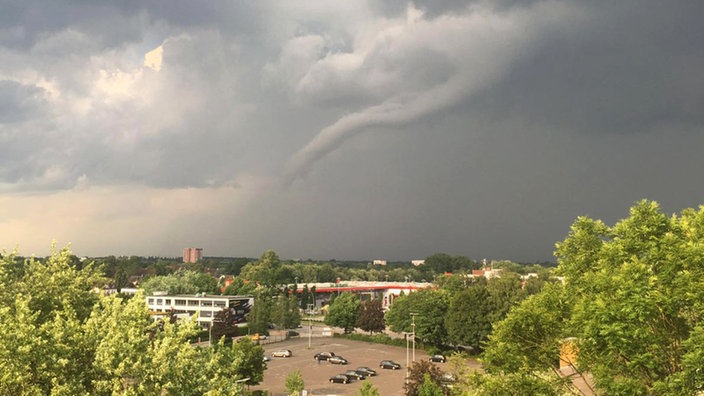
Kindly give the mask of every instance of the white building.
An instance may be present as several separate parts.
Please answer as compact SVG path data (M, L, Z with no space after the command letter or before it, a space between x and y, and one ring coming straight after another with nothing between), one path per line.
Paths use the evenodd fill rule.
M153 316L167 316L172 309L178 318L189 319L193 316L197 316L198 324L204 328L209 328L216 313L226 308L231 308L235 317L235 322L244 324L252 306L254 301L252 296L231 296L198 294L192 295L168 295L162 292L157 292L146 297L146 301L148 308Z

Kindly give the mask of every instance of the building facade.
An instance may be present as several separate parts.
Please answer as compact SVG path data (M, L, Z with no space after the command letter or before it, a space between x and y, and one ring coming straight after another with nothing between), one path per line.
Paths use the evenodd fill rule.
M165 293L156 292L146 297L146 303L153 317L162 317L174 312L178 318L187 320L196 315L198 324L204 328L209 328L212 324L214 315L226 308L231 309L235 317L235 322L239 324L246 323L248 315L254 302L253 296L231 296L198 294L192 295L168 295Z
M195 263L202 259L202 255L203 249L201 248L197 248L191 247L189 248L184 248L183 251L183 262L186 263Z
M321 309L332 300L333 295L338 295L345 292L350 292L360 296L361 299L369 300L380 299L384 310L388 310L393 303L394 299L402 293L407 294L422 289L433 287L432 283L422 282L385 282L363 281L339 281L335 283L308 283L296 284L297 293L301 294L304 288L310 291L315 291L315 302L313 307L316 311ZM292 283L289 287L294 287Z

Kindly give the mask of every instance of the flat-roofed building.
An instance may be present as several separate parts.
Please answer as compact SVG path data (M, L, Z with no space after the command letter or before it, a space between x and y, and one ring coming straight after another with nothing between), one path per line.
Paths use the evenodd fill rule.
M197 321L201 327L206 328L210 327L216 314L226 308L231 309L235 318L235 323L242 324L246 323L247 317L254 302L253 296L244 295L237 296L209 295L202 293L183 295L171 295L161 292L156 292L146 297L146 303L152 315L156 317L169 315L172 310L180 319L189 319L193 316L197 316Z

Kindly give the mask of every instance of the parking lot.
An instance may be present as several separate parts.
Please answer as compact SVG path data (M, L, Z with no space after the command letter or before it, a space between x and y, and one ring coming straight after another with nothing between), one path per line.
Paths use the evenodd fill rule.
M286 376L296 370L300 369L308 395L356 395L361 385L361 380L346 384L330 383L329 378L334 375L362 366L366 366L377 371L378 375L368 379L379 389L380 394L386 396L403 395L403 387L406 371L406 348L328 337L318 337L312 338L310 350L308 348L308 339L303 337L280 342L270 343L263 345L266 355L270 356L273 351L280 349L290 349L294 356L286 358L271 358L262 383L250 389L268 390L270 396L286 395L285 382ZM330 351L345 358L349 361L349 365L334 365L325 361L317 362L314 358L315 353ZM379 369L380 360L392 360L402 365L400 370ZM424 351L416 350L416 360L427 359L427 355Z

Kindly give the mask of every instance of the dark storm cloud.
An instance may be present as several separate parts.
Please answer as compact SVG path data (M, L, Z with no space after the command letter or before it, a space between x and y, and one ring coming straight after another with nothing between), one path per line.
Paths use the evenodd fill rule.
M491 89L476 97L467 105L478 114L493 114L497 119L508 113L522 116L529 122L553 128L564 128L585 133L629 133L648 132L653 128L673 124L688 128L702 124L704 116L704 55L701 44L704 40L704 25L698 22L703 6L689 2L680 3L674 8L671 3L637 1L601 5L592 9L590 23L575 29L567 26L542 40L539 50L522 59L505 79Z
M0 13L0 192L0 236L14 242L15 235L51 239L54 228L98 253L163 254L203 240L210 254L254 256L271 247L285 257L410 259L442 251L479 258L549 259L555 241L564 236L573 218L585 213L612 223L641 197L658 199L668 211L699 204L704 190L697 181L704 167L699 151L704 145L704 28L698 19L703 9L697 2L623 1L462 1L282 2L266 1L34 2L6 1ZM92 237L105 226L121 237L110 247ZM141 242L129 241L134 229L146 230ZM129 249L148 249L147 240L157 241L159 252ZM10 199L17 192L33 196L32 200ZM61 214L32 212L59 206Z

